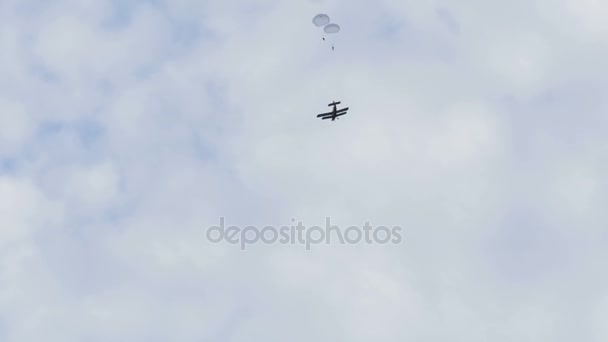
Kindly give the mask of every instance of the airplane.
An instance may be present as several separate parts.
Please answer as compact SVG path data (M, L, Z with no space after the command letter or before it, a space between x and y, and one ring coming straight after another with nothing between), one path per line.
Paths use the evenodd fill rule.
M322 118L322 120L329 119L331 118L333 122L338 116L345 115L349 107L337 110L337 105L341 103L340 101L336 102L335 101L327 105L330 106L334 105L333 106L333 110L329 112L325 113L319 114L316 116Z

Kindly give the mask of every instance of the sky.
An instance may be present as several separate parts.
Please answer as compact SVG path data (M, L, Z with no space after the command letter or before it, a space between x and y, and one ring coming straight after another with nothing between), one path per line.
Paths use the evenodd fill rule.
M594 0L441 1L245 0L208 1L194 0L0 0L0 340L10 342L43 341L222 341L419 341L423 342L604 341L608 340L608 180L607 97L608 43L608 3ZM327 217L342 229L366 224L401 227L402 240L395 244L317 244L308 250L301 244L253 243L244 250L228 242L212 243L206 233L223 218L228 226L324 225ZM350 108L348 114L333 122L314 117L335 100ZM327 13L342 31L327 37L311 20L317 13Z

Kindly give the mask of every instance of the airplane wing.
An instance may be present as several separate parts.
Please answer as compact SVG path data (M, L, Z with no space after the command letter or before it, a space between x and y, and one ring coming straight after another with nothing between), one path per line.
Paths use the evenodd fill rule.
M322 117L322 120L335 118L332 116L325 116L327 117Z
M347 107L336 111L336 113L346 112L349 108Z
M328 112L326 113L318 114L317 117L329 116L333 115L333 112Z
M344 113L340 113L335 115L336 117L347 114L346 112L342 112Z

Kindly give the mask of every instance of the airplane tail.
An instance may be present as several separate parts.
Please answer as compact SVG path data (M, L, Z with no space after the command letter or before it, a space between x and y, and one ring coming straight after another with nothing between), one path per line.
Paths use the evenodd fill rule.
M328 105L328 106L332 106L337 105L342 103L340 101L336 102L335 101L329 104Z

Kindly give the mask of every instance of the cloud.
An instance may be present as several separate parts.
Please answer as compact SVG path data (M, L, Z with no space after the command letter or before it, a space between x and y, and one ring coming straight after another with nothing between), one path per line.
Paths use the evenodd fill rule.
M9 155L16 153L18 153L20 148L33 134L34 129L32 121L25 108L20 103L7 100L0 102L1 113L2 112L0 119L1 131L0 136L2 139L3 152Z
M0 337L5 341L145 341L344 340L425 341L604 340L605 256L606 158L604 82L599 76L606 65L605 26L600 19L606 6L594 1L517 1L500 5L476 1L465 4L384 1L355 3L320 1L290 2L266 1L61 1L46 4L7 2L0 4L1 97L0 102ZM206 242L205 231L223 216L230 225L289 225L292 218L309 226L324 224L326 215L338 226L371 224L403 227L403 242L398 245L319 245L307 252L302 246L257 244L243 252L236 246ZM343 28L333 39L334 52L309 20L322 11ZM315 119L335 99L350 107L349 114L334 123Z

